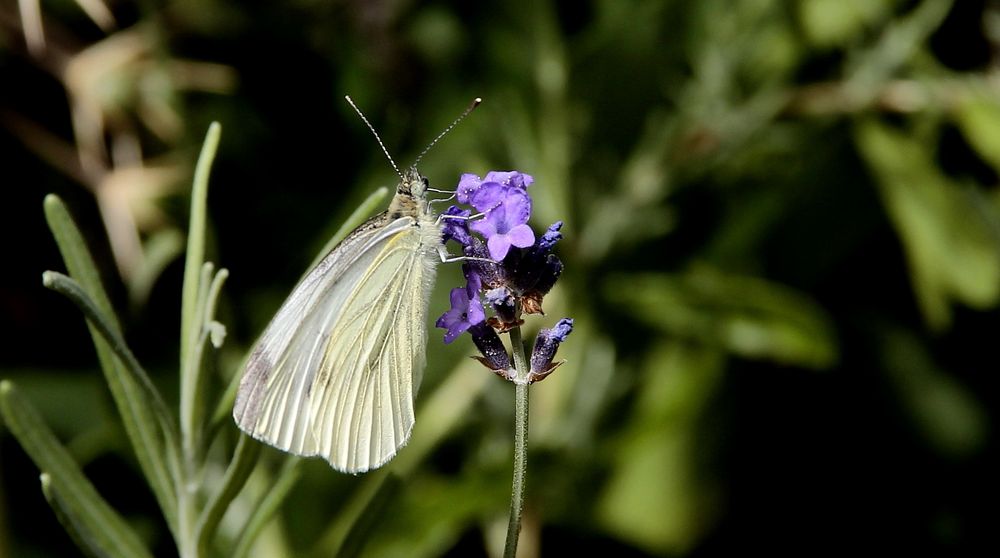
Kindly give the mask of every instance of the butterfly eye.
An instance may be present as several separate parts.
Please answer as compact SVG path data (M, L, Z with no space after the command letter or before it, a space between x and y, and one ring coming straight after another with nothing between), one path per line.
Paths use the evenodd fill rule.
M425 188L429 188L429 182L427 178L425 177L421 177L423 184Z

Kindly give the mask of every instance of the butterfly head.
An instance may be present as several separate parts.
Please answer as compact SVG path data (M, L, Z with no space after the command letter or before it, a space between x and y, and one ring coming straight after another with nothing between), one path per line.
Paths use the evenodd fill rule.
M401 180L397 187L397 195L402 195L414 198L421 199L425 197L428 186L428 182L426 178L421 175L414 166L407 169L401 174Z
M394 218L401 216L417 217L430 215L429 205L426 199L426 194L428 187L427 179L418 172L414 166L399 174L401 179L398 185L397 190L388 210L390 216Z

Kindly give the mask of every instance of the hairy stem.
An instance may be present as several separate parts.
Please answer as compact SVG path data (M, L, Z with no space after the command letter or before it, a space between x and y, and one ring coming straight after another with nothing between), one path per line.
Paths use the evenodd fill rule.
M513 357L516 372L515 385L514 461L510 514L504 553L504 558L513 558L516 554L524 502L524 490L527 462L528 406L528 368L520 328L516 326L510 333Z

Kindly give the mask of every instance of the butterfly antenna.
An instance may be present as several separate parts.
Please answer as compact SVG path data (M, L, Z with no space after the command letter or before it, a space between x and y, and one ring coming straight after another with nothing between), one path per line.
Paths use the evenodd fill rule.
M451 124L429 143L425 149L419 154L414 162L415 166L429 150L444 136L449 132L481 103L483 99L476 97L465 111L454 120Z
M356 112L372 133L380 147L398 176L402 179L403 175L389 153L389 152L375 129L359 108L356 105L349 95L344 95L347 101ZM466 111L467 114L470 111Z

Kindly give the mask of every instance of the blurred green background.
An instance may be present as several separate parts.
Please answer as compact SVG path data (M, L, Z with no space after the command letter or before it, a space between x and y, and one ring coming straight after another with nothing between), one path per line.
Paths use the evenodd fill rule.
M4 262L0 283L0 377L11 378L30 396L104 496L130 520L160 556L176 552L122 433L81 316L65 299L41 287L41 271L64 268L42 215L42 198L51 191L66 199L89 239L132 346L172 402L176 400L182 245L193 162L210 121L222 123L222 142L210 184L210 259L230 271L220 317L230 331L216 364L216 390L238 371L239 360L328 237L371 191L396 184L392 169L342 95L351 94L404 166L477 95L485 102L422 160L421 171L438 188L453 188L462 172L516 169L536 176L534 228L565 221L559 252L567 270L529 331L573 316L577 327L559 354L569 362L533 389L524 556L596 552L619 556L709 556L756 552L808 555L874 550L979 556L997 552L996 346L1000 321L1000 2L993 0L790 0L437 2L310 0L288 2L3 0L0 4L0 222ZM400 455L401 487L388 499L361 554L375 556L496 555L502 545L510 490L513 388L467 358L475 350L466 338L446 347L433 329L414 440ZM39 490L37 469L0 424L0 556L67 556L76 552ZM260 556L323 554L326 529L362 482L312 459L275 522L260 539ZM461 281L458 266L444 266L430 307L432 319L447 309L447 290ZM267 449L261 475L281 465L282 454Z

